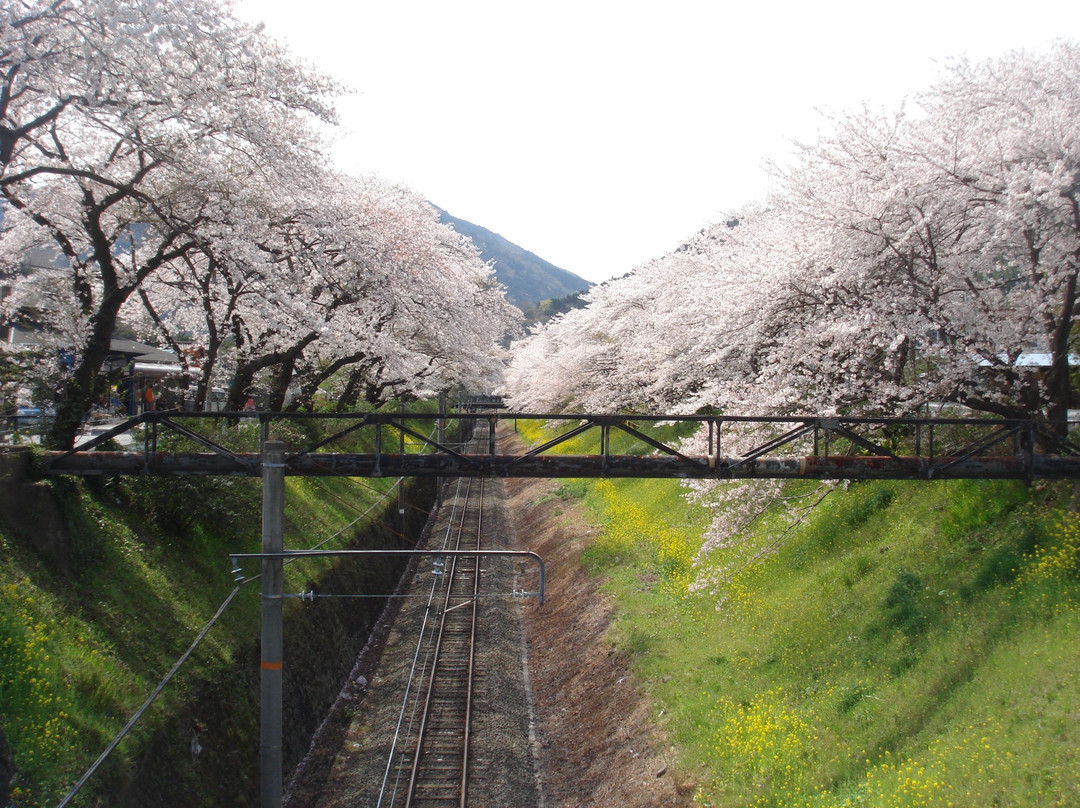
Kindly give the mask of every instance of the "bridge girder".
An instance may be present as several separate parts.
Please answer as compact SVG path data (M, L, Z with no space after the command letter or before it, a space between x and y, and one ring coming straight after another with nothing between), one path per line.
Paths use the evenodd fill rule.
M312 453L286 459L286 476L431 477L675 478L733 480L756 479L908 479L912 480L982 478L1043 479L1080 478L1080 457L1057 456L956 458L943 456L932 461L917 457L847 456L760 457L749 461L739 458L604 455L541 455L529 457L518 455L383 454ZM212 453L161 452L148 456L126 452L87 452L69 456L49 466L50 474L171 476L178 475L227 476L262 476L258 454L238 454L230 457Z
M274 422L312 419L341 421L337 432L285 456L286 475L372 477L496 477L746 479L955 479L959 478L1080 479L1080 448L1031 421L992 419L912 419L627 415L539 415L508 413L361 413L347 414L219 413L149 413L119 425L71 452L46 452L42 466L46 474L261 476L260 455L234 451L214 441L215 430L197 431L198 420L212 419L217 426L258 418L264 442ZM499 422L526 420L543 420L562 428L549 440L518 455L496 454L495 429ZM694 455L643 432L641 423L684 423L700 429L707 455ZM466 454L445 441L446 423L452 419L467 427L480 421L490 425L486 453ZM598 454L556 454L550 450L591 431L599 437ZM361 430L368 430L373 453L336 453L326 448ZM141 451L100 451L107 440L142 429ZM634 454L613 454L611 437L616 431L630 437ZM171 434L175 444L191 445L197 451L159 451L159 433ZM725 454L721 447L741 444L738 454ZM423 423L437 426L430 436L423 433ZM184 419L194 419L196 426L181 424ZM407 441L419 450L405 452Z

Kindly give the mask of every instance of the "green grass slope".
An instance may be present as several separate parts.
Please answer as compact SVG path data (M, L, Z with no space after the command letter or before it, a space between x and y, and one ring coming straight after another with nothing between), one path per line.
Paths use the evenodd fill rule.
M707 574L744 555L736 548L697 558L708 513L686 502L678 483L659 480L567 482L562 495L582 498L601 533L585 556L618 604L611 640L632 656L661 723L680 753L683 780L702 806L804 806L808 808L932 806L1080 806L1080 772L1075 763L1080 733L1080 523L1068 510L1070 486L991 481L861 483L835 490L777 550L725 577ZM589 452L589 448L569 443L565 452ZM768 513L757 529L768 530Z
M49 543L36 533L42 517L0 513L0 729L7 738L15 771L10 804L22 808L54 807L130 718L235 587L228 553L258 551L261 539L261 489L257 479L50 479L31 487L39 505L55 512L61 528ZM77 798L73 805L237 806L258 804L258 707L259 581L245 584L203 642L129 736ZM353 663L381 606L367 598L319 601L314 607L294 599L285 603L285 771L297 761ZM327 539L329 549L350 546L402 547L426 520L426 510L411 505L400 518L392 481L327 478L287 478L285 543L288 548L307 548ZM400 563L335 564L306 559L286 567L285 592L376 594L390 592L400 573ZM275 435L294 448L310 444L314 421L293 430L275 427ZM215 437L243 448L257 443L258 425ZM343 450L362 451L357 434ZM254 576L259 565L248 561L243 573Z
M229 550L253 548L251 532L240 530L243 523L257 524L257 488L247 484L248 496L232 497L199 485L200 501L209 495L226 510L242 509L232 514L218 513L220 531L195 530L172 533L162 530L169 503L156 497L158 516L136 506L135 501L154 494L138 483L91 487L63 479L47 483L65 520L69 543L66 554L41 555L25 535L5 525L0 531L0 722L11 746L16 773L11 803L18 806L54 805L120 729L234 586L222 564ZM160 709L166 713L215 669L227 668L236 649L247 647L257 605L247 597L212 635L183 678L161 698ZM131 767L131 754L139 735L120 747L108 771L115 778ZM193 485L179 484L169 494L174 504L196 490ZM142 729L150 728L159 713L154 713Z

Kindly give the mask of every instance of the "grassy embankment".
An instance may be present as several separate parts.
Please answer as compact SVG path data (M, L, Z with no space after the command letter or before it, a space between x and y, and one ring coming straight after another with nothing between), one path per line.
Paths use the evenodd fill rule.
M698 569L693 564L709 514L686 502L677 482L656 480L566 482L560 495L582 499L601 533L584 557L617 602L611 640L631 657L669 739L680 750L681 776L702 806L776 806L898 808L906 806L1080 806L1080 771L1075 764L1080 728L1080 519L1066 511L1072 486L992 481L920 482L863 482L832 493L778 551L737 573L712 592L692 592L696 575L726 562L724 550L711 554ZM570 454L597 451L579 440L561 448ZM526 437L539 439L539 425L521 425ZM756 530L770 527L768 514Z
M63 514L64 546L43 552L32 536L14 530L0 518L0 722L10 744L16 769L11 802L14 806L54 806L130 717L235 587L227 556L231 552L258 552L261 532L261 489L257 479L140 479L118 478L83 483L64 479L46 480ZM180 768L161 774L173 784L172 794L183 803L185 790L227 780L240 793L250 792L258 764L257 658L259 613L258 580L245 585L197 651L86 791L111 797L134 781L151 748L156 759L168 745L179 747ZM384 531L394 534L396 497L382 498L394 481L335 478L288 478L286 547L306 548L342 529L381 499L372 517L359 523L385 521ZM307 560L286 567L285 592L300 592L329 571L329 563ZM250 451L257 444L257 427L251 425L215 438ZM249 680L234 688L222 709L209 692L249 668ZM274 436L293 446L305 445L304 428L274 427ZM360 451L370 437L358 432L340 451ZM351 529L327 546L345 547L355 533ZM247 564L246 574L258 573L257 565ZM80 796L75 805L94 804Z

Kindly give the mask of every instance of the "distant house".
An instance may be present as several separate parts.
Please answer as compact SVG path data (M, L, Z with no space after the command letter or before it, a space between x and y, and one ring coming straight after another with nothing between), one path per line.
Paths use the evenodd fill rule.
M73 367L75 358L70 348L63 348L63 340L52 321L59 305L52 294L65 287L69 271L66 260L52 247L30 249L19 264L0 280L0 297L7 297L13 284L31 282L30 293L22 295L17 309L7 312L7 317L0 320L0 341L13 350L48 346L47 352L57 351L57 369L63 371ZM114 384L125 389L117 390L129 414L133 414L147 387L160 388L165 379L179 375L184 370L173 353L128 339L112 338L108 356L101 372L110 376ZM117 377L122 377L123 381L117 385Z
M1048 352L1025 352L1018 355L1015 361L1011 362L1012 367L1036 370L1041 369L1049 369L1052 365L1053 355ZM1002 353L998 357L1000 364L983 358L978 364L982 367L998 367L1002 364L1009 364L1008 356ZM1080 366L1080 356L1070 354L1067 361L1071 367Z
M124 376L118 386L123 386L121 400L128 415L133 415L140 411L147 389L153 389L155 398L160 399L163 392L163 383L168 379L181 376L184 370L174 353L131 340L113 337L110 344L110 352L102 368L102 374L115 374L120 371ZM172 402L165 401L170 407Z
M9 307L0 318L0 352L20 353L26 351L39 354L38 363L50 364L55 355L54 371L63 374L73 368L76 358L70 345L65 346L65 340L55 321L69 272L65 260L53 248L39 248L28 251L19 265L0 275L0 299L6 299L20 283L23 287L17 306ZM175 354L134 340L113 337L109 354L100 372L108 378L108 388L95 411L112 414L138 414L146 403L146 390L153 389L155 400L167 391L166 382L182 375L183 368ZM15 378L15 385L6 392L11 397L7 409L34 404L47 416L50 404L40 389L34 394ZM162 404L171 405L170 394Z
M6 312L0 323L0 341L7 345L20 346L40 344L42 334L50 331L50 313L57 305L50 295L57 282L60 273L64 271L62 260L55 251L44 249L30 250L21 263L9 272L0 275L0 299L7 299L15 285L20 283L26 284L33 278L33 285L29 294L24 289L17 308Z

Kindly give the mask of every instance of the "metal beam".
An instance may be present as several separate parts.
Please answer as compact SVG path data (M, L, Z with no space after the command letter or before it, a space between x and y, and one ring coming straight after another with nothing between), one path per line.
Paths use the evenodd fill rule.
M515 592L518 597L537 597L540 606L544 606L546 573L546 567L543 558L535 551L497 549L479 550L425 549L372 549L362 550L350 549L282 551L273 553L234 553L229 556L235 566L240 560L255 559L264 560L277 559L283 562L300 558L348 557L361 558L369 556L395 556L468 557L505 557L536 561L538 570L538 592Z
M975 479L979 478L1056 479L1080 478L1080 457L1051 455L972 457L945 456L932 458L855 455L772 457L686 457L666 455L485 455L376 453L360 454L317 453L286 457L284 474L288 476L411 477L500 477L613 478L644 477L657 478L736 479ZM236 459L205 453L161 453L148 456L121 452L95 452L70 455L48 464L47 473L89 476L125 474L159 476L185 475L258 476L262 473L258 455L236 455Z
M207 420L214 431L247 418L258 418L265 440L272 422L313 419L343 421L350 425L304 447L297 447L286 458L286 475L498 477L651 477L737 479L806 477L819 479L1080 478L1080 447L1035 421L1000 419L923 419L626 415L597 414L395 413L148 413L108 432L111 436L146 425L141 453L75 451L46 453L41 468L47 474L223 475L260 476L259 455L236 453L177 423L177 419ZM538 420L565 424L560 435L516 455L495 455L494 428L484 454L465 454L446 445L443 433L435 441L406 422L432 422L433 433L447 418L461 421ZM640 430L639 425L665 422L696 426L709 434L704 456L688 456L672 441L664 442ZM599 455L553 455L556 446L595 430L599 439ZM364 429L372 453L348 454L327 451L335 441ZM157 429L172 430L174 449L195 443L188 452L158 452ZM636 442L626 455L612 455L611 431L619 430ZM731 456L720 455L725 431L739 448ZM383 430L397 430L396 452L388 452ZM422 452L405 453L406 435L419 442Z

